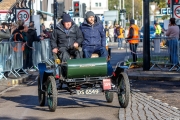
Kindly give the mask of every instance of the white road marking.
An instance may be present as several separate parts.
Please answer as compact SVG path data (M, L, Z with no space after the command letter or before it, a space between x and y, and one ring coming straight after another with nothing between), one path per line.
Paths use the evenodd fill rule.
M8 91L16 87L17 86L19 85L15 85L15 86L10 87L6 89L1 92L0 91L0 95L2 95Z

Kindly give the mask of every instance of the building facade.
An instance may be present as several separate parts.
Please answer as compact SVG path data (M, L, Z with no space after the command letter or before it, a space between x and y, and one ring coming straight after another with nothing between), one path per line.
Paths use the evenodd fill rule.
M86 5L86 11L92 11L97 15L102 16L104 13L104 11L108 11L108 0L73 0L73 2L78 1L81 3L79 4L85 3Z

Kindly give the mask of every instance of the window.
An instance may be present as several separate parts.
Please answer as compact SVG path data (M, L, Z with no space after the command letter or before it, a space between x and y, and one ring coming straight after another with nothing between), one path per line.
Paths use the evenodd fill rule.
M101 7L101 3L99 3L99 7Z
M95 3L95 6L98 7L98 3Z

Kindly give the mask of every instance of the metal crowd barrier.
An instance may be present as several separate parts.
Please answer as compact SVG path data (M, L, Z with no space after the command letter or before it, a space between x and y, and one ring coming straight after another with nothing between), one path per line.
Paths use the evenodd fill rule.
M12 42L11 45L11 49L13 49L12 60L12 67L15 73L20 77L22 76L18 73L21 69L24 73L28 74L23 68L23 54L25 43L21 42L17 41L19 42Z
M164 67L170 66L169 72L170 71L176 66L178 71L180 67L179 66L179 42L177 38L169 37L155 37L157 38L153 38L150 40L154 42L151 43L151 52L150 52L152 67L149 69L152 70L155 66L158 67L161 71L162 69L163 68L159 65L164 65ZM162 40L161 41L161 42L158 41Z
M10 49L11 44L8 42L0 42L0 63L1 67L0 76L1 74L3 78L8 79L4 76L4 72L11 72L12 70L12 62L11 61L12 57L11 59L13 51ZM14 75L17 77L15 74Z
M33 58L33 64L36 69L39 69L37 68L38 62L39 64L42 60L41 59L41 43L39 42L33 42L33 49L34 47L33 52L33 56L32 54Z
M19 78L20 77L22 76L18 73L21 69L27 74L28 73L23 70L23 52L22 48L23 44L22 42L7 42L3 41L5 42L0 42L0 66L2 67L0 73L3 77L3 78L7 79L4 75L5 72L8 72L9 73L8 76L11 74L13 74L16 78L18 74Z
M151 38L150 41L150 61L152 66L151 66L150 70L151 70L156 67L157 67L161 70L164 70L161 68L169 66L171 67L167 70L171 71L174 67L177 67L177 71L180 70L180 65L179 67L180 59L180 49L179 47L180 43L178 40L178 39L170 37L157 37L155 38ZM138 43L137 47L137 51L134 52L130 50L130 46L129 45L128 40L132 40L130 39L125 39L126 41L125 47L126 49L126 55L125 59L126 63L129 67L133 64L139 63L139 62L143 61L143 43L141 42ZM137 56L137 61L135 62L133 62L133 59L132 54L138 55ZM141 40L139 39L133 39L136 40ZM161 43L160 41L161 39Z
M40 42L33 42L33 49L34 47L33 56L33 64L36 69L38 69L37 67L38 63L39 63L43 62L49 64L47 65L52 65L54 64L52 60L53 56L52 55L50 43L50 39L43 39L45 40L41 40Z

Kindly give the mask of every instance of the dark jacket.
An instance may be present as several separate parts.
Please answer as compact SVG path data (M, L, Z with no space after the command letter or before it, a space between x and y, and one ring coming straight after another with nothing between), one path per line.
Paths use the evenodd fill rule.
M37 33L35 28L29 28L27 34L27 38L28 42L27 40L27 45L30 47L32 47L34 41L40 41L37 36Z
M10 38L10 33L8 29L5 31L5 32L1 30L0 31L0 41L4 39L6 39L6 40Z
M76 41L79 45L80 46L81 46L83 39L82 33L76 24L72 22L72 25L70 29L69 28L69 33L67 33L66 34L65 29L61 21L60 23L58 23L52 34L50 42L51 44L52 49L57 48L66 47L68 49L73 48L73 45Z
M129 36L126 38L130 39L133 38L134 32L133 28L130 28L129 32Z
M26 42L24 38L23 37L22 32L21 32L17 29L13 31L15 32L11 33L14 35L14 39L12 40L16 41L19 41Z
M83 47L88 46L101 46L105 47L106 45L106 36L105 31L103 25L100 20L98 16L95 16L95 23L92 27L90 24L89 25L86 18L83 23L80 26L80 28L83 34L84 40L82 44L83 44Z

